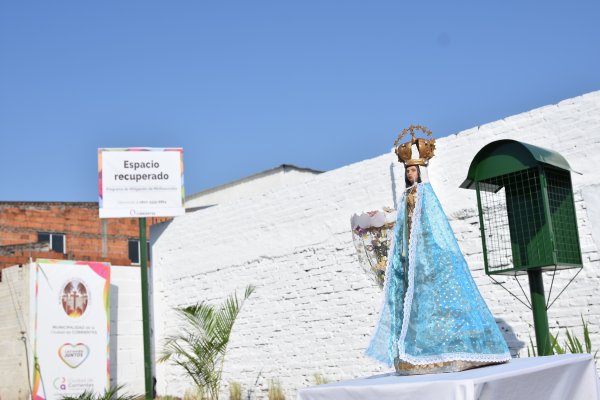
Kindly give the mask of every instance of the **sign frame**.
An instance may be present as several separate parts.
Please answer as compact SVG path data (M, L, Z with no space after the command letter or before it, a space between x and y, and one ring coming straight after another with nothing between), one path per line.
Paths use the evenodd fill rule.
M154 217L172 217L185 214L184 166L182 148L163 148L138 147L134 148L98 148L98 174L99 214L100 218L131 218Z

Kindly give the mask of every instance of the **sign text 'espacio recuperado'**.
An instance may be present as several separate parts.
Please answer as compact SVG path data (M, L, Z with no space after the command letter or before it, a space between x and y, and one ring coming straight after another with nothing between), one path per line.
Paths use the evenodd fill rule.
M183 215L185 211L184 206L183 163L182 156L183 152L181 148L135 148L131 149L99 149L98 153L99 167L99 190L100 218L167 216Z

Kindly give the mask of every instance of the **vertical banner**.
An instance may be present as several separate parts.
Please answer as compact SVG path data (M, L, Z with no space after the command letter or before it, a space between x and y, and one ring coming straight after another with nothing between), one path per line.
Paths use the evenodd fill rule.
M110 267L109 263L54 260L38 260L36 266L36 279L34 296L35 312L35 331L34 354L35 369L33 395L34 400L50 400L59 399L63 396L76 396L84 392L103 393L109 386L109 301Z
M99 200L99 218L146 217L164 217L181 215L185 213L184 202L183 148L100 148L98 152Z

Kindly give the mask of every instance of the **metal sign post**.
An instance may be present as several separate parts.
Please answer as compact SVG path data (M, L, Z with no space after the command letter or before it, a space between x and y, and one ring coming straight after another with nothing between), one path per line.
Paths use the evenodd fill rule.
M529 280L532 314L533 313L535 335L536 337L537 352L539 356L544 356L553 354L550 338L547 310L545 298L542 271L538 269L536 270L528 270L527 272Z
M145 400L154 399L153 361L151 345L152 341L149 290L147 232L147 224L146 217L174 217L185 213L184 201L183 148L118 148L116 149L98 149L99 181L99 210L100 218L137 218L139 222L139 246L141 282L145 385Z
M150 340L151 336L150 321L149 292L148 265L148 261L146 231L146 217L139 218L140 239L140 260L141 282L142 306L143 332L144 362L146 400L153 399L154 395L153 385L152 368L151 345Z

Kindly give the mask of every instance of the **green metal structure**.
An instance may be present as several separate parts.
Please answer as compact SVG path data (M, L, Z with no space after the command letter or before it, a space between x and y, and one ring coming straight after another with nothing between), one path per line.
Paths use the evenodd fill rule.
M549 335L542 272L570 268L582 268L582 262L570 173L572 169L564 158L556 152L514 140L499 140L484 146L476 155L471 163L466 179L460 187L476 190L486 275L518 275L528 273L534 322L539 355L550 354Z
M146 231L147 222L145 216L139 219L140 245L140 260L141 282L142 304L142 318L144 358L145 394L145 399L150 400L154 398L154 389L152 371L151 337L150 316L149 284L148 273L148 259Z

